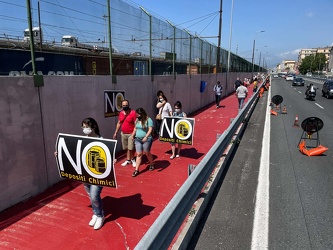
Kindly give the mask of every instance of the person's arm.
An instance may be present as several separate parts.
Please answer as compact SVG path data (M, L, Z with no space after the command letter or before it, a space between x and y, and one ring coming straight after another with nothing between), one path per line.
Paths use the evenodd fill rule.
M187 118L187 116L185 112L183 112L183 117L186 118Z
M157 109L158 107L158 109L162 107L162 106L166 104L166 102L164 99L163 102L158 102L156 106Z
M167 103L167 108L169 112L168 111L170 117L171 115L172 117L172 108L170 103Z
M131 135L132 135L132 140L136 139L135 138L136 132L136 127L134 127L134 129Z
M153 129L153 127L152 126L149 126L148 130L144 138L146 141L151 134Z
M113 136L113 139L116 139L117 135L118 132L121 126L121 123L119 119L118 122L119 123L117 123L115 132Z
M172 109L170 109L169 112L169 116L173 116Z

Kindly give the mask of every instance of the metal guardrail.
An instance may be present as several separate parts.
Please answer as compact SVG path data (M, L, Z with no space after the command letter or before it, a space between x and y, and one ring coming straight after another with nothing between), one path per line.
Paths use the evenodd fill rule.
M172 241L193 205L197 199L223 154L231 142L236 132L241 125L248 120L259 98L259 91L257 91L250 99L242 110L220 137L191 174L152 225L135 248L136 250L149 249L153 250L160 249L168 249Z
M318 76L312 75L314 76L309 77L311 76L302 76L302 78L306 79L315 80L319 81L324 82L327 80L333 80L333 76L324 76L326 77L322 76Z

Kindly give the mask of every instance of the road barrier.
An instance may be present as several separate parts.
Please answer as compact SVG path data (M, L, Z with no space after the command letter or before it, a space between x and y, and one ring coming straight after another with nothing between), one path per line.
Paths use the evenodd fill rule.
M200 211L196 211L196 215L203 212L213 192L233 150L243 131L246 126L243 124L247 123L259 99L259 93L255 92L238 115L220 137L198 165L195 168L191 174L165 208L134 249L136 250L147 249L155 250L156 249L168 249L176 234L194 205L206 184L215 170L218 172L210 186L210 192L206 194L204 204L201 204ZM174 249L185 249L194 232L193 227L183 237L181 241ZM200 219L194 222L194 228ZM195 217L200 218L200 216Z

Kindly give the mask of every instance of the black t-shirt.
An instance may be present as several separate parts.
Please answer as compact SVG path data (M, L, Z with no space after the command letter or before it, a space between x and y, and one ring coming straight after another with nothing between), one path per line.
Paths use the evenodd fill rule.
M241 84L241 81L240 80L236 80L235 85L236 90Z

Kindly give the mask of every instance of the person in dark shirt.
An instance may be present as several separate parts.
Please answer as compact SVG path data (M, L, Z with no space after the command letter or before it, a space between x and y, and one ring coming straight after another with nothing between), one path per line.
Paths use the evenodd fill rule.
M235 91L240 85L241 87L242 83L242 82L239 78L238 76L237 79L234 84Z

